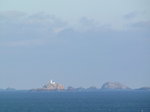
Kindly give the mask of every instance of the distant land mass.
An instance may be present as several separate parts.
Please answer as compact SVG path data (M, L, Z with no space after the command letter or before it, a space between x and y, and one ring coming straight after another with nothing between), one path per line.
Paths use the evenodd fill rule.
M9 88L4 89L0 89L0 91L16 91L16 89L8 87Z
M136 89L138 90L149 90L150 92L150 87L143 87L141 88Z
M121 82L107 82L103 84L100 88L98 88L94 86L88 87L90 88L85 88L81 87L75 88L70 86L66 88L63 86L63 84L58 83L51 80L49 81L47 81L49 82L45 84L40 88L31 89L30 91L60 91L75 92L80 92L84 91L85 92L98 91L111 90L115 91L116 90L137 90L150 91L150 87L143 87L135 89L133 89L125 85L120 83ZM4 89L0 89L0 91L17 91L16 89L8 87L9 88Z
M54 82L51 80L52 81L48 81L47 85L46 83L42 88L33 89L33 90L40 91L53 91L64 90L64 86L61 84Z
M103 84L100 88L98 88L94 86L92 86L88 88L84 88L82 87L76 88L69 86L69 87L65 89L65 87L61 84L54 82L51 80L52 81L47 81L49 82L42 87L43 88L32 89L32 91L66 91L70 92L73 91L71 92L76 91L80 92L84 91L88 92L89 91L93 91L108 90L150 90L150 87L144 87L137 89L132 89L129 87L125 85L118 82L107 82Z
M129 87L122 84L118 82L107 82L103 84L101 88L102 89L116 89L120 90L121 89L123 90L127 89L131 89Z

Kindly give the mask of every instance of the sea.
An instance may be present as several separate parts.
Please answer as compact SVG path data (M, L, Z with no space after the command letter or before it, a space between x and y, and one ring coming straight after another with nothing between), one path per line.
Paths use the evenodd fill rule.
M136 90L138 91L111 91L81 92L43 92L23 91L11 91L7 92L7 91L0 92L0 112L150 112L150 91L140 91Z

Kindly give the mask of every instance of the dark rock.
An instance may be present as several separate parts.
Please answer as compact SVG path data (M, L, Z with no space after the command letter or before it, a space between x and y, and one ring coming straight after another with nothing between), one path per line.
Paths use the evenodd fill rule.
M138 89L136 90L146 90L150 91L150 87L142 87Z
M130 88L118 82L106 82L108 83L104 83L101 88L102 89L107 89L116 90L114 89L123 90L130 89Z

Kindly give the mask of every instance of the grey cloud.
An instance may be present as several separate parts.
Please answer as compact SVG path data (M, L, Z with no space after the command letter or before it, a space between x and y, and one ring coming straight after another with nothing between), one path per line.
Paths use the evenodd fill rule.
M138 12L134 12L136 11L132 12L131 12L125 15L124 16L125 19L132 19L138 16Z
M100 34L106 34L111 32L115 31L112 29L110 24L107 25L103 24L103 25L99 23L93 19L85 17L81 18L77 23L77 24L73 26L69 26L68 23L65 22L53 15L46 14L42 12L30 15L26 14L23 12L0 12L0 19L2 20L0 23L0 41L1 46L22 46L41 45L46 44L49 42L54 40L54 39L58 40L58 37L61 41L62 38L66 38L79 37L82 35L92 34L91 35L95 34L99 35ZM146 22L139 22L130 24L128 27L130 27L133 29L137 28L140 29L150 29L150 25L148 21Z
M32 24L36 23L44 25L48 25L54 27L61 27L66 25L68 23L65 22L53 15L49 15L41 12L42 13L38 13L28 16L28 22Z
M84 17L82 18L81 18L79 22L84 25L87 26L95 25L96 24L94 20L90 18Z
M150 27L150 21L139 21L141 22L134 23L133 26L136 27Z
M144 31L142 30L146 31L150 31L150 21L138 21L140 22L133 23L132 22L131 27L138 30L141 30Z
M129 20L127 24L126 22L126 25L128 28L129 29L135 30L144 31L144 30L147 31L150 29L150 20L149 22L148 18L146 18L143 20L139 19L142 17L143 17L143 13L146 13L144 12L142 13L134 11L134 12L129 13L124 16L125 19L130 20L130 22Z
M33 26L36 30L37 28L40 29L50 29L48 30L58 27L63 27L67 25L68 24L64 22L60 19L52 15L47 15L43 13L39 13L30 15L26 15L22 12L23 13L19 12L15 12L9 11L11 12L1 12L0 15L0 19L2 19L5 21L1 21L1 27L8 27L12 25L13 25L14 28L12 29L18 28L18 25L20 30L20 27L24 28L28 27L31 31L30 27L32 28ZM18 20L19 18L19 22ZM26 30L28 30L27 28Z
M112 30L111 27L111 25L109 24L101 24L93 19L91 18L84 17L80 19L78 24L77 29L79 31L83 31L85 32L92 31L96 32L99 31L97 32L102 31Z
M43 13L39 13L30 15L25 14L22 12L15 12L9 11L11 12L1 12L0 14L0 18L1 22L0 23L0 37L1 45L12 46L20 46L39 45L44 45L42 44L46 42L44 41L50 41L58 35L56 34L66 29L67 25L68 24L64 22L60 19L52 15L47 15Z

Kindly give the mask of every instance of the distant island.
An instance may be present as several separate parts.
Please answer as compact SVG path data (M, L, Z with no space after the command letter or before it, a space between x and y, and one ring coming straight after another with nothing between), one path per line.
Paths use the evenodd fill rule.
M143 87L141 88L136 89L138 90L149 90L150 92L150 87Z
M52 81L48 81L47 85L46 83L42 88L32 89L35 91L59 91L64 90L64 86L61 84L55 82L51 80Z
M88 87L90 88L85 88L81 87L75 88L70 86L66 88L65 88L63 84L58 83L51 80L49 81L40 88L31 89L28 91L59 91L74 92L83 92L81 91L85 92L100 91L107 91L105 90L109 91L122 90L126 91L129 90L137 90L150 91L150 87L143 87L135 89L133 89L121 83L117 82L107 82L103 84L100 88L98 88L94 86ZM0 91L17 91L16 89L8 87L9 88L4 89L0 89Z
M84 88L82 87L76 88L69 86L69 87L65 89L65 88L62 84L55 82L51 80L52 81L48 81L48 83L43 86L41 87L43 88L32 89L32 91L69 91L67 92L73 91L71 92L75 91L79 92L82 91L86 91L86 92L90 91L94 91L107 90L150 90L150 87L144 87L136 89L132 89L129 87L125 85L118 82L107 82L102 85L101 88L98 88L94 86L88 88Z
M107 82L103 84L101 88L102 89L119 89L126 90L131 89L129 87L122 84L118 82Z

